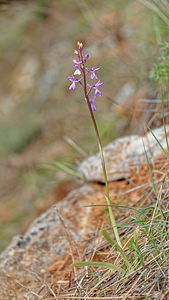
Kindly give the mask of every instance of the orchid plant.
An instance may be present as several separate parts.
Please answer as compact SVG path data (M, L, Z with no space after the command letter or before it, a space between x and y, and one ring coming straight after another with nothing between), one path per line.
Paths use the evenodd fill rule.
M109 192L108 182L105 164L104 156L97 125L94 114L96 110L96 106L95 101L97 96L101 97L102 95L100 89L103 84L97 77L96 72L101 68L86 67L86 63L89 57L89 54L83 55L83 44L78 41L78 50L75 50L74 53L78 58L74 59L73 60L74 75L68 77L71 82L69 89L70 91L76 89L77 84L80 84L83 90L84 94L84 99L87 103L89 110L93 123L97 138L98 145L99 149L104 176L106 188L106 194L105 198L106 198L109 211L109 214L114 233L118 247L122 248L115 219L113 212L112 212L110 199Z

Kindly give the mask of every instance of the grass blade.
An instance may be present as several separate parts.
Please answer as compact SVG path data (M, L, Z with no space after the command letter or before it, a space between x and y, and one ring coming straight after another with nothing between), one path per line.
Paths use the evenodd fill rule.
M157 142L164 153L166 155L167 159L169 159L169 155L165 150L157 138L154 133L151 129L151 128L148 127L148 128ZM145 146L144 144L144 148L145 150ZM166 132L166 134L167 134L167 133Z
M106 230L102 230L102 233L106 240L121 253L122 256L127 268L131 270L131 265L127 257L127 256L122 248L112 239Z
M94 267L100 267L109 269L121 272L123 274L125 274L125 271L121 268L115 265L110 263L100 262L78 262L80 263L76 263L72 264L72 266L77 267L89 266Z
M108 205L109 215L110 219L112 227L113 227L114 234L117 242L119 244L119 248L120 246L122 249L122 247L119 237L117 226L116 224L114 215L112 211L111 206L110 200L106 195L105 197Z

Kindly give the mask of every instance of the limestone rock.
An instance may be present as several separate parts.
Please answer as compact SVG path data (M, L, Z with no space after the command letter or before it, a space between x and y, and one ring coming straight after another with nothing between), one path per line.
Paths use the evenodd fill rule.
M103 148L108 179L110 181L120 180L121 179L130 177L130 173L133 168L139 167L147 162L145 153L145 149L149 158L150 160L155 159L163 153L159 145L150 131L144 137L135 135L119 138L105 147ZM81 165L79 166L78 171L84 176L87 181L92 182L100 182L104 183L104 179L100 157L100 153L90 157L83 161ZM164 127L161 127L154 130L153 131L159 142L160 142L164 149L166 148L166 142L164 130ZM167 134L169 134L169 126L166 126ZM144 150L144 145L146 146Z
M64 257L68 251L69 247L69 242L68 240L65 226L69 229L69 233L75 241L79 241L84 238L85 233L91 232L94 228L91 222L89 222L90 214L92 214L92 208L90 207L86 208L88 213L84 213L84 207L92 197L96 197L97 192L91 186L83 186L73 191L62 201L48 210L33 222L24 236L16 236L8 247L0 256L0 283L1 287L0 294L0 300L19 299L24 299L25 290L22 287L22 291L19 292L19 297L16 297L15 293L15 289L18 289L18 285L16 284L16 280L23 284L28 284L28 286L31 290L32 274L34 273L43 275L47 270L46 266L50 266L54 261L58 261ZM62 217L65 222L64 226L62 222Z

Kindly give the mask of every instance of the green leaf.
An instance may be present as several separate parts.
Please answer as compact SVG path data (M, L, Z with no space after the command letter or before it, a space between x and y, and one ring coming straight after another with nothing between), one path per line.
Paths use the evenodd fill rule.
M108 206L109 214L110 219L112 227L113 227L114 234L117 242L120 248L122 248L121 242L119 236L117 227L114 215L111 208L111 205L109 197L105 196Z
M148 128L157 142L164 153L166 155L167 159L169 159L169 155L168 154L163 147L157 138L152 130L148 127Z
M100 267L109 269L117 271L123 273L121 274L125 274L125 271L121 268L115 265L110 263L100 262L78 262L80 263L76 263L72 264L72 266L79 267L89 266L94 267Z
M102 233L106 240L121 253L122 256L127 268L130 269L131 269L131 265L127 257L127 256L122 248L112 239L106 230L102 230Z

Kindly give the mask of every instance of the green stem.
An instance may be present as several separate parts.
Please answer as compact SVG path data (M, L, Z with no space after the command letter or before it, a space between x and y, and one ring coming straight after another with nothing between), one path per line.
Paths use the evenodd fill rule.
M118 231L117 226L114 215L111 208L110 198L109 191L107 175L106 170L104 156L102 147L99 134L98 129L94 115L93 111L92 110L87 91L86 75L85 71L85 67L84 62L83 64L83 69L82 69L84 81L84 88L85 96L88 106L92 120L96 134L98 144L100 155L102 166L102 168L104 176L106 188L106 194L107 196L105 197L108 205L109 213L111 222L116 240L118 245L122 248L122 246L120 240ZM83 60L83 58L81 54L81 56L82 62Z

